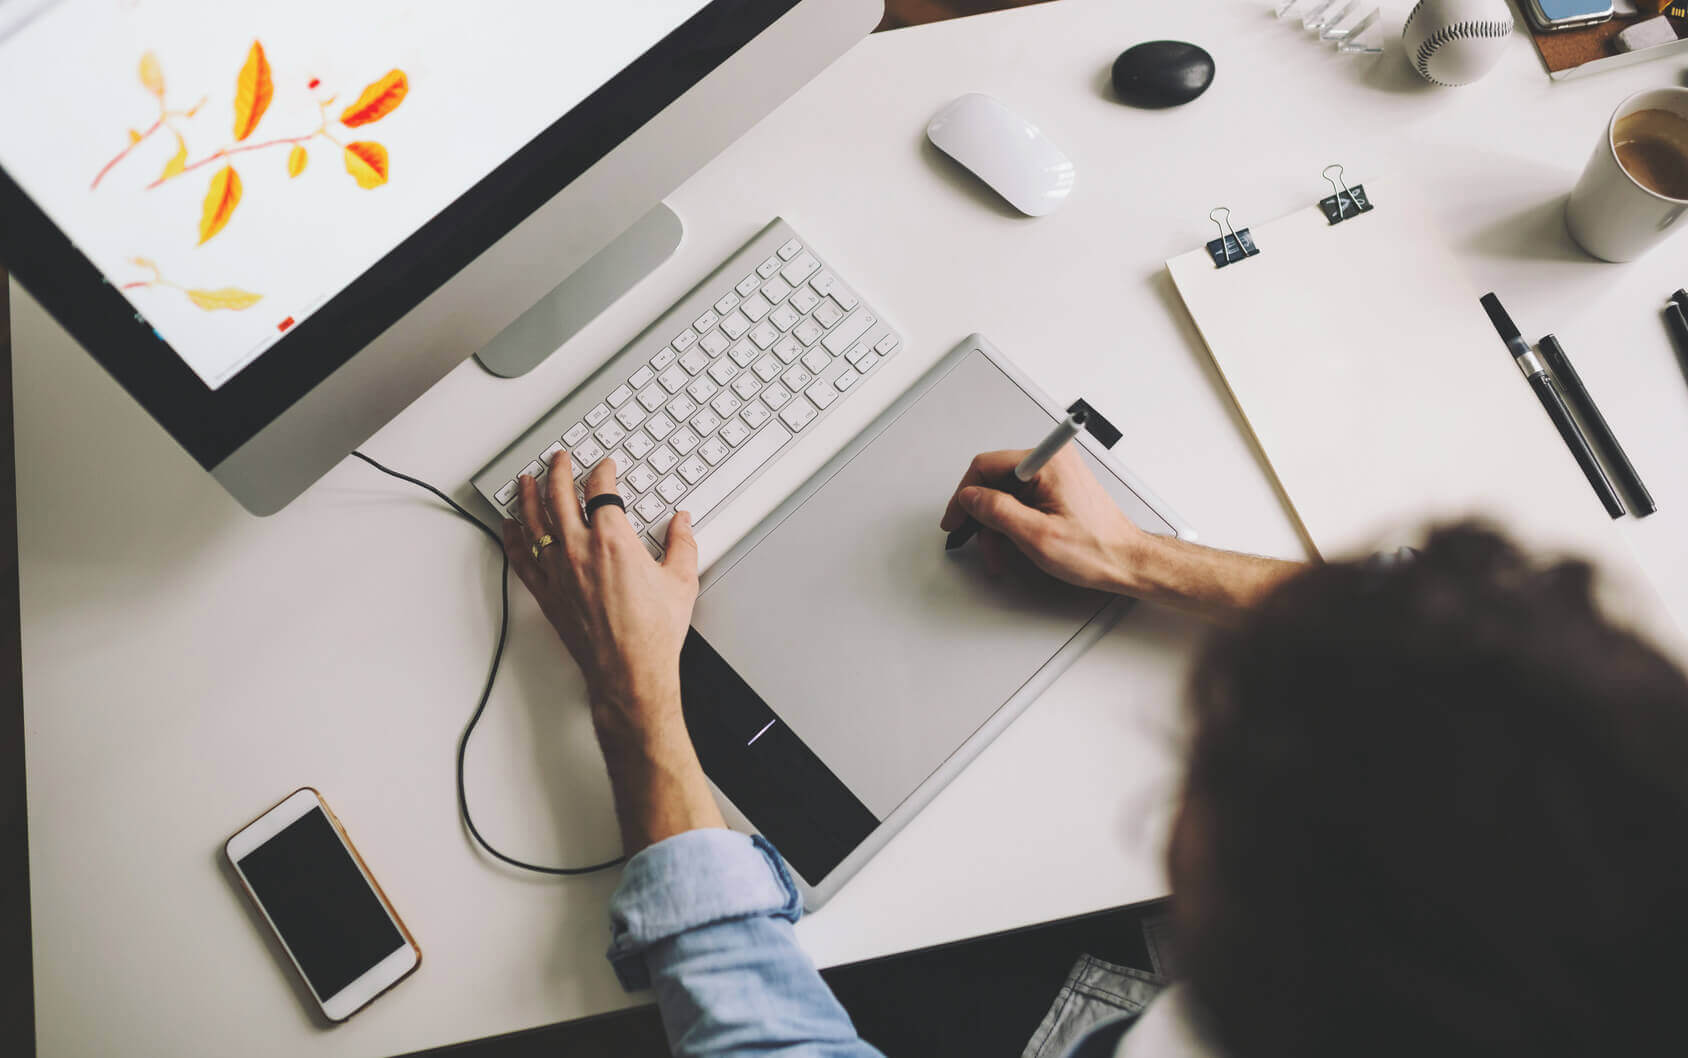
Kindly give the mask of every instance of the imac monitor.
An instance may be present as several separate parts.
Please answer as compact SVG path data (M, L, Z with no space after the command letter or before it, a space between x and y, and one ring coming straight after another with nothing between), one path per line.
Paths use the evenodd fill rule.
M478 353L495 373L516 374L554 349L675 247L680 229L661 198L871 29L883 10L880 0L291 0L0 0L0 203L0 262L234 497L256 514L276 512L467 356Z

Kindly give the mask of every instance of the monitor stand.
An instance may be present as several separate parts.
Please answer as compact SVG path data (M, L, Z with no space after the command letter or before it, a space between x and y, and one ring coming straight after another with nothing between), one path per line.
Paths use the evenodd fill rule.
M486 370L502 378L516 378L540 364L677 250L683 235L683 222L661 202L502 331L475 356Z

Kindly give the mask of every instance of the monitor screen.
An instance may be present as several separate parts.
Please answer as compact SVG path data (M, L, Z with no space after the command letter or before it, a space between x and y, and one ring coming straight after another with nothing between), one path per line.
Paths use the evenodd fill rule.
M705 7L708 0L477 0L473 3L416 3L411 0L290 0L58 0L0 13L0 117L0 166L207 389L223 387L411 236L641 55Z

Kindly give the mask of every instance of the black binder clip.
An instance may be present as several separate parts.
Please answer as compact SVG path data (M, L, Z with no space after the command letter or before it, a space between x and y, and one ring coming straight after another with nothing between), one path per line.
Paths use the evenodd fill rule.
M1256 255L1261 252L1253 240L1248 227L1237 231L1229 221L1229 208L1217 207L1209 213L1210 221L1214 222L1220 231L1220 238L1207 242L1206 247L1217 269Z
M1334 225L1363 213L1371 211L1374 207L1366 195L1363 185L1355 185L1351 190L1343 179L1343 165L1333 164L1324 168L1323 175L1333 188L1334 194L1321 200L1319 205L1329 224Z

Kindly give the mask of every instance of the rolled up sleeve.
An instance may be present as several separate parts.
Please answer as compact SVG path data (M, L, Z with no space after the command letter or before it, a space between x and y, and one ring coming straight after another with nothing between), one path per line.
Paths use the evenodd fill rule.
M643 850L630 861L611 904L612 941L608 956L625 989L653 988L674 1053L683 1058L703 1058L747 1052L791 1058L868 1058L881 1053L860 1040L849 1018L795 939L794 925L802 914L801 897L781 857L765 839L714 828L683 833Z

